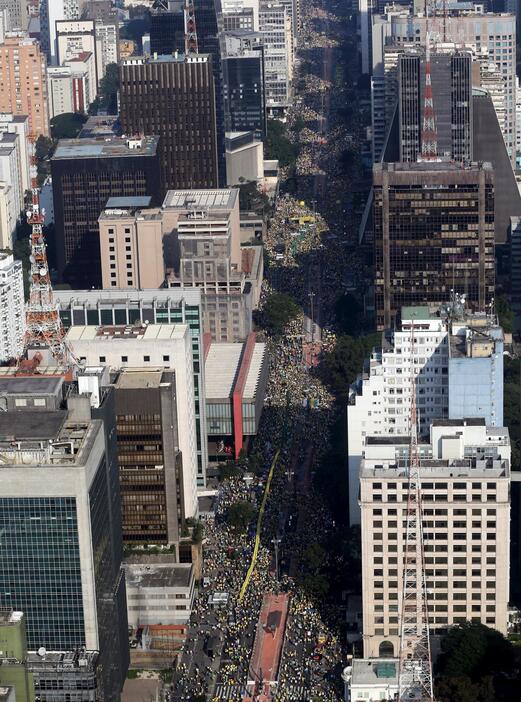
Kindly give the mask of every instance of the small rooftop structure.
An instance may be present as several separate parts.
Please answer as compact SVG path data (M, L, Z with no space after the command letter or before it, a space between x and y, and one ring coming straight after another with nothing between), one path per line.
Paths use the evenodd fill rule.
M75 159L129 157L134 157L138 155L144 155L155 156L160 138L156 136L141 136L129 138L112 136L108 138L88 138L66 139L60 140L51 160Z
M151 206L152 197L147 195L145 196L130 196L110 197L107 201L105 209L147 208Z
M236 204L239 192L238 188L230 188L226 189L204 190L171 190L167 192L163 204L163 208L184 211L192 209L226 210L230 210L234 208Z
M163 341L171 339L183 339L187 325L181 324L154 324L152 325L105 326L74 326L69 329L66 336L67 341L93 341L97 339L110 340L126 340L130 339L148 341L156 339Z

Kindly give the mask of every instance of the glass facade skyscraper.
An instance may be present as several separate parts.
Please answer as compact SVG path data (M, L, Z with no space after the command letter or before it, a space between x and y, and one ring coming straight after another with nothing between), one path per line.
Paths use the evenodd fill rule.
M1 497L0 503L0 600L3 606L10 606L25 613L28 623L27 636L29 649L38 649L41 645L53 650L68 650L85 644L85 625L83 608L79 542L76 503L75 497Z

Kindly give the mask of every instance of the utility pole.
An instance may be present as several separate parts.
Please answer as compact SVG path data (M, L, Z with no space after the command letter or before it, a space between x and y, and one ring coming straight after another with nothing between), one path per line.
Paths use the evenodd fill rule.
M271 540L274 545L275 559L275 570L277 582L279 579L279 569L278 552L279 544L281 543L281 539L277 538L275 538Z

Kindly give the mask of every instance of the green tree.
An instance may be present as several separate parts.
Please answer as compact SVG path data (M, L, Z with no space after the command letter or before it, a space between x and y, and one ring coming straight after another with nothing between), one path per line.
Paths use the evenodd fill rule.
M252 211L262 216L266 216L270 209L269 197L264 193L260 191L256 182L254 181L248 181L237 184L239 185L239 191L240 209L244 211Z
M119 88L119 69L116 63L107 64L105 75L100 82L98 100L99 98L99 105L106 110L108 114L117 114L117 92Z
M298 147L289 140L286 135L286 126L281 122L277 120L268 120L267 127L267 133L266 154L268 159L278 159L279 165L283 167L294 165L298 155Z
M219 480L222 481L241 475L241 471L234 461L228 461L225 463L221 463L218 468L219 472Z
M280 293L272 293L266 301L263 311L263 317L265 328L273 335L278 336L282 334L287 324L298 317L301 312L301 309L292 297L286 294Z
M494 673L509 673L513 671L515 664L515 653L513 645L499 632L486 626L479 622L467 622L451 628L442 641L441 648L442 652L438 661L438 671L441 677L456 678L466 676L476 682Z
M363 330L364 326L363 308L356 298L351 293L347 293L340 296L335 303L335 313L339 329L343 333L349 335L358 335Z
M324 548L319 543L315 542L310 544L303 553L303 561L306 567L309 571L316 572L322 568L325 562L327 554Z
M226 521L232 528L239 532L245 532L255 513L254 507L248 501L239 501L232 504L228 509L226 515Z
M503 329L507 333L513 333L515 326L515 314L510 306L510 305L506 296L502 295L495 300L495 307L499 322Z
M365 359L369 356L373 347L377 345L380 340L380 334L370 334L356 338L349 336L340 336L333 350L325 356L321 369L324 380L331 388L340 403L347 401L350 384L355 380L357 375L362 372Z
M76 138L87 118L85 115L77 113L65 113L56 116L51 121L51 132L53 139L57 139Z

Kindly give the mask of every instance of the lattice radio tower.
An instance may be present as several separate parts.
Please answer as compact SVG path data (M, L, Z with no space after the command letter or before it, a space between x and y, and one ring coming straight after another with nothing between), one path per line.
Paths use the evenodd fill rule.
M193 53L198 54L198 42L196 26L196 22L194 0L186 0L184 8L184 18L185 40L185 53L188 54Z
M434 702L431 653L425 568L422 515L421 473L417 431L416 383L414 364L414 321L411 321L410 351L411 371L410 447L408 465L408 492L406 514L406 532L403 571L403 587L400 620L400 651L399 655L398 702Z
M26 307L26 332L25 347L32 345L48 347L58 365L67 364L67 355L64 340L64 333L57 306L54 301L46 252L46 246L43 233L44 217L40 209L39 192L37 177L37 161L35 153L35 145L36 137L31 134L30 141L32 146L31 163L31 183L32 199L31 206L27 214L28 223L31 227L30 284L30 294L29 301Z
M421 137L421 160L436 160L438 157L438 151L436 121L433 99L431 70L430 49L430 33L427 23L426 42L425 75L424 99Z

